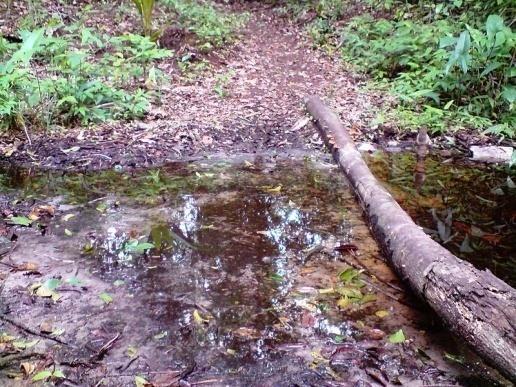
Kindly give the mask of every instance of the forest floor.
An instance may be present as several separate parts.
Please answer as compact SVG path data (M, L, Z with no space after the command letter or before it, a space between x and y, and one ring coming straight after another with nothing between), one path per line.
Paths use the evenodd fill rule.
M23 139L23 133L18 133L16 141L13 137L0 139L0 146L11 161L34 164L44 168L61 169L103 169L118 165L122 167L142 167L214 152L253 152L267 149L320 148L322 144L314 129L308 124L303 107L303 97L310 94L320 95L339 113L346 126L357 139L373 140L379 135L369 128L369 123L374 117L376 108L385 103L383 95L361 91L366 79L344 70L339 57L332 58L313 46L301 27L277 15L273 8L255 4L250 13L250 20L242 30L236 43L211 53L206 59L210 62L209 69L196 77L186 77L178 71L176 66L165 63L160 68L170 80L170 84L161 88L159 106L153 106L143 121L111 122L89 127L76 127L53 135L46 133L33 135L31 147ZM175 42L179 51L188 52L187 42ZM246 4L245 9L232 9L238 12L248 11L250 6Z
M28 144L22 132L0 137L0 152L11 162L53 169L94 170L116 167L120 168L149 167L163 164L169 161L194 159L212 153L231 153L294 149L322 149L322 143L304 111L303 97L313 94L321 96L339 115L345 126L356 140L386 145L390 140L411 142L416 134L399 128L394 124L373 125L374 119L382 108L396 104L392 96L366 88L367 78L346 69L338 55L331 56L315 46L301 25L281 16L277 8L257 3L225 5L227 13L248 13L250 19L239 32L237 41L215 50L208 54L195 56L190 74L178 69L177 56L198 52L186 35L172 41L176 53L175 58L166 59L158 66L169 82L159 88L159 101L155 102L143 120L108 122L85 127L80 125L58 132L32 133L32 145ZM453 133L455 147L467 151L470 145L480 145L493 142L492 138L470 132ZM195 59L199 61L204 70L196 71ZM443 136L437 142L450 142Z
M320 158L324 146L305 113L302 97L317 93L336 111L356 141L378 143L412 141L416 134L388 126L371 126L380 107L394 102L387 95L365 90L367 79L345 69L340 59L315 48L300 26L278 15L275 9L263 4L229 5L231 12L248 12L250 17L235 43L198 57L210 64L200 72L183 73L177 66L178 55L196 52L187 39L173 42L177 55L158 65L170 82L160 88L160 103L154 104L143 120L114 122L69 128L60 132L32 132L30 146L22 133L0 137L0 153L15 166L24 165L45 169L104 172L85 174L35 173L14 168L6 184L17 196L0 194L0 215L12 222L0 221L1 324L0 353L1 384L27 385L34 376L66 385L149 385L142 376L157 386L222 385L345 385L357 382L372 385L471 385L498 375L452 339L386 266L362 218L362 212L339 174L333 172L330 163L308 167L311 152ZM345 312L347 301L339 306L332 289L341 285L337 273L346 272L367 282L367 297ZM174 164L157 171L126 171L216 155L226 163L234 154L246 154L232 173L212 162L179 172ZM278 167L263 154L284 156L292 152L306 161ZM155 244L153 252L132 250L145 239ZM468 134L463 141L482 143L486 139ZM353 292L364 285L350 278ZM167 229L180 230L176 236L164 235ZM373 272L361 272L363 263Z

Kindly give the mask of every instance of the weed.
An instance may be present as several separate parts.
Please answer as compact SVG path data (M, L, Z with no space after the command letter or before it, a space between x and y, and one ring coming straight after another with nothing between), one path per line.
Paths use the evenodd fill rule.
M214 88L213 88L219 97L224 98L222 97L227 97L229 94L227 87L232 78L235 74L234 69L233 71L232 69L227 72L223 74L218 75L216 78L216 82Z
M243 25L247 19L247 14L237 15L230 15L224 14L208 3L191 0L163 0L164 4L175 11L178 15L178 21L184 29L194 33L197 37L200 48L206 51L224 44L228 42L233 38L235 31Z
M369 74L376 80L388 85L391 92L399 98L400 102L394 113L403 126L414 128L420 125L428 126L433 132L443 132L450 128L465 126L504 136L512 137L516 135L516 115L513 107L516 97L514 61L515 35L501 15L507 14L506 20L512 20L509 2L505 0L482 2L477 1L465 2L458 1L442 3L437 1L422 1L415 4L393 0L365 0L372 11L380 9L389 10L390 18L379 18L367 13L353 17L341 28L342 8L332 0L307 0L302 3L301 9L310 10L318 16L306 27L317 46L340 48L342 58L356 68ZM287 6L301 15L300 6L288 1Z
M48 127L53 123L66 125L76 122L84 124L112 119L128 119L140 117L145 113L149 103L149 94L136 86L141 76L158 77L158 71L152 67L145 71L152 62L171 55L170 51L159 49L149 38L136 35L129 35L113 38L97 36L87 29L83 29L80 34L81 45L71 43L77 41L74 28L70 28L71 34L55 37L51 29L40 29L30 32L22 32L23 44L9 44L2 40L0 46L0 125L3 129L26 128L27 122L33 126ZM101 47L104 51L104 55L94 55Z

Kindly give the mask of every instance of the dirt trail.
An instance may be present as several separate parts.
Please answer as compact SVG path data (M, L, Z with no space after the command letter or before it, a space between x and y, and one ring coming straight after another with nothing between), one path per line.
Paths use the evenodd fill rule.
M36 139L32 148L22 144L11 157L12 160L36 163L43 167L93 169L109 168L118 165L126 167L149 166L164 162L214 152L254 151L268 149L305 148L320 147L321 142L309 124L299 129L296 125L304 116L302 101L304 94L315 93L321 95L341 114L344 122L357 135L371 117L371 108L380 104L379 98L358 91L360 81L344 70L337 55L329 56L313 48L308 38L304 36L301 28L276 15L275 10L262 7L249 11L250 19L236 44L210 56L212 69L192 83L187 83L172 63L162 63L163 71L170 76L170 85L164 87L161 96L161 106L154 106L143 121L104 124L95 128L75 128L66 135L50 139L46 135ZM78 151L66 153L61 151L80 146Z

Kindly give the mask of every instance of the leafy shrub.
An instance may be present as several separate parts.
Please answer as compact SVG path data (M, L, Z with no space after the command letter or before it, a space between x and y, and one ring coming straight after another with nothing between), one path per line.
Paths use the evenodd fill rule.
M444 131L448 128L464 125L511 137L516 135L516 119L514 109L516 94L514 83L516 72L514 65L515 49L515 35L508 26L504 24L503 13L510 21L514 9L507 0L496 0L485 2L474 0L455 0L451 2L430 1L426 0L410 2L366 0L372 12L376 12L380 9L389 10L389 18L374 16L368 13L351 18L342 28L338 11L317 11L317 18L310 23L308 30L316 43L322 46L333 43L337 39L343 59L371 75L378 81L389 84L392 91L399 97L403 107L398 109L408 126L425 124L435 131ZM304 3L314 11L320 9L334 9L321 0L311 0ZM414 119L408 118L411 109L415 114ZM493 11L500 12L487 16L480 16Z
M231 40L235 32L245 21L247 15L231 15L223 14L210 4L194 0L162 0L164 4L175 11L178 15L178 22L187 30L195 34L198 38L200 43L204 49L209 49L215 46L220 46Z
M52 123L60 123L66 125L77 122L84 124L110 119L131 118L141 117L147 109L150 96L138 87L140 77L145 76L146 68L154 61L171 55L170 51L159 49L149 38L136 35L129 35L113 38L96 36L86 29L81 32L81 45L72 48L73 35L58 37L51 36L51 31L41 29L31 32L22 32L23 43L19 45L2 43L3 50L0 59L0 127L6 128L25 127L26 123L36 126L48 126ZM156 74L157 70L151 67L147 73ZM97 50L101 46L104 53L99 56Z

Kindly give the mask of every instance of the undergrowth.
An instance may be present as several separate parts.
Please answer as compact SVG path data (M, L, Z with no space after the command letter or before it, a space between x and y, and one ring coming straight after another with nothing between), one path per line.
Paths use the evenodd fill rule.
M365 0L361 3L332 0L306 0L302 1L287 1L285 10L300 20L311 20L306 26L316 45L325 47L332 52L338 51L341 57L356 69L367 73L377 82L384 85L399 98L399 106L393 111L384 113L384 119L395 118L401 126L412 128L427 126L432 132L444 132L451 128L474 128L508 137L516 136L516 116L514 106L516 98L515 76L516 36L510 28L515 19L514 11L509 0L501 0L482 2L475 0L401 2L396 0Z
M11 44L2 38L0 45L0 128L7 129L34 127L54 127L58 125L85 124L113 119L128 119L140 117L145 113L151 96L144 82L156 77L157 69L150 64L154 61L171 55L170 51L160 49L146 37L130 34L119 37L98 36L88 29L76 30L70 27L65 35L57 36L53 29L42 28L32 31L22 31L20 34L24 42Z
M177 20L181 27L192 33L196 36L201 49L206 50L221 46L231 41L235 38L235 31L239 29L247 20L248 14L225 14L221 12L208 2L191 0L162 0L163 4L171 9L178 15Z
M173 56L173 51L160 48L158 37L167 27L174 26L186 30L195 36L197 48L205 52L234 40L236 30L246 21L246 15L226 15L208 1L182 0L140 1L116 3L100 1L75 8L66 3L61 14L47 10L42 0L33 0L25 16L15 19L18 28L5 37L0 36L0 131L9 130L42 128L57 130L77 124L85 125L108 120L133 119L142 117L159 94L161 84L166 78L159 69L159 60ZM98 11L111 13L115 22L112 26L91 19ZM176 58L183 73L193 67L200 67L189 61L190 53ZM79 11L69 15L74 9ZM123 23L128 19L134 22Z

